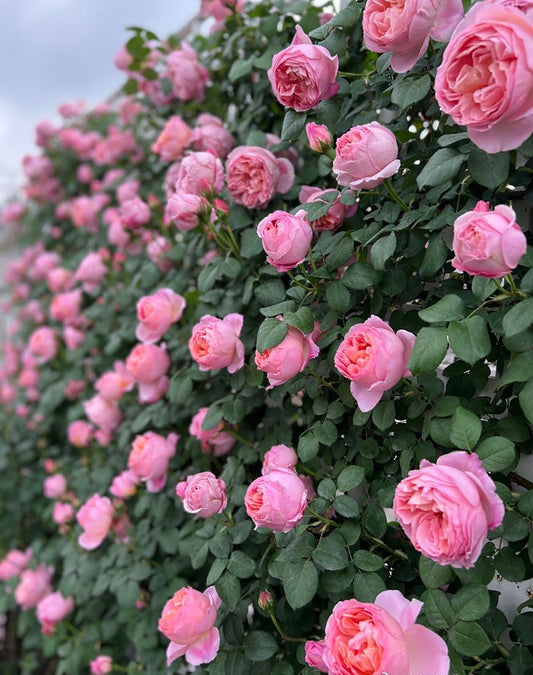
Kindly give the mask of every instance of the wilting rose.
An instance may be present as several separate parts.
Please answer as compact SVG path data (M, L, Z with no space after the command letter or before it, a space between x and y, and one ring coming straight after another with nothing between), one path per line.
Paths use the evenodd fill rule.
M274 469L267 474L254 480L248 488L245 497L245 504L246 510L256 527L265 527L273 531L287 532L294 528L303 518L308 502L308 494L305 484L294 471L285 469Z
M163 489L166 482L169 460L174 456L179 436L171 432L167 438L159 434L152 432L147 432L134 439L128 462L129 469L133 470L141 480L146 481L148 492L158 492Z
M216 477L213 473L208 471L195 474L187 477L187 480L179 482L176 486L176 494L182 500L185 511L189 513L195 514L203 518L209 518L214 515L223 511L227 505L226 490L225 482L221 479Z
M47 594L38 604L36 610L36 616L41 625L41 630L44 635L52 635L55 631L56 624L63 620L74 608L74 601L71 596L65 597L59 592Z
M168 288L163 288L158 290L153 294L148 296L144 296L137 302L137 317L140 323L136 330L136 336L139 341L146 343L152 343L157 342L170 327L174 323L178 321L181 317L186 304L185 299L180 295Z
M159 155L164 162L172 162L180 158L184 150L189 144L192 132L189 126L178 116L171 116L168 120L156 141L151 147L152 151Z
M216 370L227 367L229 373L234 373L244 366L244 345L239 338L243 322L243 316L233 312L222 319L206 314L193 328L191 337L189 341L189 348L192 358L199 364L200 370Z
M267 262L275 267L280 273L292 269L305 260L311 243L313 233L304 210L300 210L294 215L284 211L277 210L265 217L257 226L257 234L261 238L264 250L267 254Z
M108 534L113 518L114 508L109 498L94 494L83 505L78 511L76 515L77 520L84 531L78 538L78 542L82 548L89 550L97 548L102 542Z

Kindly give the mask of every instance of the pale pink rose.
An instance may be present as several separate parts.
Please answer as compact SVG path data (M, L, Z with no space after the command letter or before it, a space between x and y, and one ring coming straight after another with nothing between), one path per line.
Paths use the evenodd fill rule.
M188 125L178 116L171 116L157 139L151 147L152 151L159 155L162 160L166 162L172 162L180 158L191 139L192 131Z
M430 38L446 43L463 16L463 7L460 0L406 0L400 4L396 4L391 0L368 0L363 15L363 33L365 45L369 50L379 53L392 52L391 67L395 72L402 73L411 69L426 52Z
M180 49L172 51L168 56L167 61L167 77L172 82L174 95L180 100L185 101L193 100L199 103L203 101L205 97L205 89L206 85L209 81L209 74L207 70L198 60L196 51L187 43L183 42Z
M301 27L297 26L295 35L289 47L274 55L271 67L268 71L268 78L272 86L274 94L282 106L288 107L300 112L316 108L321 101L329 99L339 91L339 85L336 81L338 66L338 56L332 56L325 47L314 45L311 40L304 32Z
M316 220L311 221L310 225L314 231L335 231L342 226L344 219L350 217L357 211L358 207L357 203L350 206L342 204L340 200L340 193L332 203L327 213ZM323 201L322 196L333 191L329 190L323 190L310 186L302 186L299 195L299 199L302 204L317 201Z
M100 395L96 395L88 400L83 402L83 406L85 413L91 422L101 429L108 431L114 431L120 424L122 420L122 414L117 404L113 401L109 401Z
M384 591L377 596L374 603L365 603L352 599L339 602L335 605L326 625L322 657L328 673L332 675L344 675L350 673L390 673L395 675L448 674L450 664L447 645L441 637L426 627L414 623L424 603L416 599L409 601L397 590Z
M107 535L111 526L114 510L112 503L108 497L103 497L95 493L83 505L78 511L76 515L76 519L84 531L78 538L78 542L81 547L88 550L92 550L98 547L103 541Z
M15 590L15 600L22 609L28 609L36 606L40 600L48 594L51 590L50 582L54 571L54 567L48 567L41 565L34 569L27 569L21 572L19 583Z
M407 367L416 336L406 330L399 330L396 334L389 325L377 316L372 315L369 319L350 328L335 353L334 364L340 374L351 381L350 390L362 413L372 410L382 398L384 392L395 386L403 376L411 375Z
M323 659L323 655L325 647L324 639L319 641L307 641L305 644L305 662L310 667L318 670L321 672L327 673L328 671Z
M213 151L220 159L224 160L235 145L235 140L231 133L224 127L222 120L215 116L203 113L197 120L198 125L193 131L191 139L191 145L197 151Z
M46 326L34 330L29 339L28 348L32 355L36 357L37 362L41 364L48 362L54 358L57 352L57 348L56 333L50 328Z
M343 186L352 188L353 190L368 189L375 187L397 172L400 166L398 158L398 147L396 139L392 132L377 122L353 127L338 139L336 145L336 156L333 163L333 171L336 175L338 183Z
M221 479L216 477L213 473L208 471L195 474L187 477L186 481L179 482L176 486L176 494L183 502L183 506L186 512L198 515L203 518L209 518L214 515L223 511L226 507L227 503L225 482Z
M121 473L114 477L110 489L110 493L114 496L121 499L126 499L134 495L140 480L136 472L130 469L121 472Z
M305 369L309 361L317 357L319 353L319 348L316 344L312 334L305 335L297 328L289 326L287 334L283 340L276 346L261 352L255 351L255 362L258 369L267 373L269 384L267 390L283 384Z
M87 164L83 164L79 165L76 171L76 176L79 182L83 184L90 184L94 177L93 169Z
M90 671L92 675L105 675L111 672L113 667L112 658L109 656L104 655L100 655L90 662Z
M251 483L247 490L245 497L245 505L248 516L253 520L256 528L265 527L273 531L287 532L294 528L302 519L308 503L308 494L304 483L294 471L285 469L274 469L267 474L258 478Z
M11 403L16 399L17 395L17 390L11 383L7 382L2 382L0 385L0 402L4 405Z
M318 124L311 122L306 124L306 133L309 145L312 150L319 153L323 153L332 147L333 141L332 135L327 126Z
M35 131L36 135L35 143L39 146L45 148L49 145L50 141L58 134L58 130L51 122L44 120L36 125Z
M232 12L241 13L244 5L244 0L201 0L200 12L202 16L212 16L219 22L223 21L229 16L231 16Z
M91 197L83 195L72 200L70 207L70 217L75 227L88 229L91 233L96 234L98 231L98 215L103 206L102 200L98 199L99 195Z
M224 421L219 422L214 428L207 430L202 430L202 425L209 408L203 406L195 415L192 419L189 428L189 433L200 441L204 453L212 453L216 457L222 456L227 453L234 447L236 440L234 436L228 431L224 431Z
M270 450L266 452L263 460L262 471L262 475L266 475L275 470L285 469L288 470L294 470L298 460L297 455L293 449L285 445L281 444L281 445L272 446Z
M277 158L267 149L255 146L239 146L232 151L227 158L226 167L228 188L231 196L236 202L249 208L263 208L272 200L276 193L285 193L292 187L294 180L294 168L291 162L285 158Z
M77 447L87 447L93 438L94 429L91 425L83 420L75 420L68 425L68 439L71 444Z
M56 473L45 478L43 482L43 494L49 499L56 499L62 497L65 493L67 489L67 482L65 476L59 473Z
M304 261L307 256L313 233L304 210L300 210L294 215L284 211L277 210L265 217L257 226L257 234L261 238L264 249L267 255L267 262L275 267L277 271L282 272L292 269Z
M179 436L171 432L167 438L153 432L146 432L145 434L139 435L134 439L128 462L129 469L133 470L141 480L147 483L148 492L158 492L162 490L166 482L169 460L174 456Z
M526 252L527 242L525 235L516 221L516 214L511 207L504 205L498 205L491 212L488 202L479 201L474 209L459 216L454 223L453 249L455 256L452 261L452 265L456 269L475 276L482 276L488 278L500 278L510 273L515 269Z
M119 106L119 118L123 125L129 125L136 118L138 114L144 110L145 106L140 102L135 100L131 97L125 97L120 101Z
M74 276L73 272L61 267L56 267L48 272L46 277L47 285L52 293L57 293L66 291L70 289L72 285Z
M12 578L20 575L28 565L32 557L32 551L29 547L25 552L15 549L10 550L2 560L0 560L0 581L7 581Z
M20 387L27 389L32 389L37 387L40 381L40 374L38 370L34 368L27 367L22 369L17 380Z
M98 428L95 432L94 437L95 441L102 447L107 447L111 441L113 436L113 431L106 429Z
M220 192L224 185L224 169L222 163L218 157L211 152L193 152L186 156L181 162L175 186L176 191L191 194L201 195L206 192Z
M140 181L136 179L126 181L117 187L116 192L117 200L121 205L125 202L135 198L139 196L140 185Z
M232 374L244 366L244 345L239 338L243 323L243 315L233 312L222 319L206 314L193 328L191 337L189 341L189 349L192 357L199 365L200 370L204 371L225 368Z
M103 374L95 383L95 388L102 397L109 401L118 401L127 392L133 388L135 381L133 377L128 373L123 362L115 362L113 371L109 371Z
M476 454L457 451L440 457L435 464L423 459L419 469L411 471L397 486L393 506L395 515L414 547L425 556L442 565L450 565L457 568L470 568L476 563L486 539L488 531L501 525L505 510L502 500L496 493L496 486L485 470Z
M167 663L168 667L177 657L184 656L189 664L195 666L213 661L217 654L220 646L220 638L219 631L214 625L221 602L214 586L210 586L202 593L190 587L181 588L164 606L159 622L159 629L170 641L167 651Z
M85 386L85 382L82 380L69 380L65 387L65 396L70 400L74 400L78 398L84 390Z
M58 111L63 118L68 119L80 115L85 108L86 104L85 100L79 99L80 100L65 103L59 106Z
M82 282L84 290L91 292L97 289L106 275L107 275L108 269L99 253L89 252L79 264L75 274L75 280Z
M158 289L153 295L142 297L137 304L137 317L140 323L136 330L136 338L142 342L149 344L157 342L170 327L174 323L180 320L186 305L185 299L180 295L168 288Z
M123 45L115 55L114 60L114 64L116 68L123 71L127 71L133 60L132 56L127 50L126 46Z
M55 502L52 512L52 518L55 523L59 525L65 525L73 519L74 515L74 509L71 503Z
M36 616L41 625L41 630L44 635L52 635L55 631L56 624L62 621L74 608L74 601L71 596L65 597L59 592L55 592L47 595L38 602L36 609Z
M444 52L442 63L437 70L435 85L435 95L442 111L450 115L457 124L466 126L470 139L479 147L489 153L512 150L521 145L533 132L533 58L533 21L516 7L480 2L474 5L457 28Z
M138 344L131 351L126 360L126 369L129 375L134 378L137 382L144 383L154 383L159 381L166 373L170 366L170 359L164 347L147 344Z
M66 346L69 351L75 350L81 345L84 340L85 336L84 332L71 326L65 326L63 330L63 338Z
M6 206L1 214L3 221L8 224L12 224L17 223L21 219L25 212L26 208L24 204L13 202Z
M200 216L203 210L206 214L208 210L208 203L205 198L196 194L192 194L180 191L174 194L169 198L165 208L165 216L168 221L176 225L177 229L183 231L187 231L193 229L198 225Z
M151 216L150 206L139 197L134 197L134 198L124 202L121 206L120 213L123 226L130 229L137 229L149 223Z
M174 265L173 261L166 257L167 254L172 248L171 244L165 237L156 235L147 245L146 251L149 258L162 272L166 273L170 271Z

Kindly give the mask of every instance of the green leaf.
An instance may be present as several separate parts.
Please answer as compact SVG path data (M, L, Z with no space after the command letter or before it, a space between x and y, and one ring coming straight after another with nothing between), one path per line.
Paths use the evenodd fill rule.
M524 612L524 613L516 617L513 623L513 629L515 632L519 641L523 644L528 645L533 645L533 612Z
M418 332L408 366L409 370L415 375L423 372L435 370L441 363L447 351L447 332L445 328L425 327Z
M515 554L510 547L505 547L497 553L494 559L494 563L498 571L503 577L509 581L518 582L523 581L525 577L525 566L523 560Z
M387 520L382 508L377 504L372 502L367 505L362 518L362 524L373 536L380 538L384 536L387 528Z
M416 179L419 188L426 186L439 186L453 178L457 173L462 164L467 157L450 148L444 148L439 150L432 155Z
M503 319L503 329L506 337L510 337L524 331L533 324L533 297L522 301L510 309L505 315Z
M287 334L288 328L288 324L275 318L267 318L259 327L257 338L257 348L259 352L263 352L276 346L284 339Z
M533 378L533 354L528 351L519 354L512 359L505 369L500 379L497 389L515 382L524 382Z
M254 574L256 566L255 561L247 555L241 551L234 551L231 556L228 566L228 571L235 575L235 576L243 579L248 578Z
M475 621L481 619L488 612L490 602L488 590L485 586L471 584L461 588L451 599L451 604L453 609L459 618L464 621Z
M359 516L360 509L357 501L348 495L340 495L334 500L333 505L334 509L341 515L348 518L355 518Z
M305 127L307 117L307 113L299 113L293 110L287 110L284 117L281 135L281 139L290 141L297 140Z
M506 540L511 542L520 541L528 537L529 531L529 524L528 520L518 513L514 511L510 511L505 514L502 525L502 535Z
M468 164L469 171L472 177L478 184L488 188L495 188L508 178L510 163L510 152L503 152L490 154L474 145L469 153Z
M353 590L355 598L361 602L374 602L377 595L386 589L385 581L375 572L360 572L355 575L353 583Z
M485 319L477 314L461 321L451 321L448 328L448 335L450 347L458 357L472 365L485 356L490 352L491 346L490 338L487 331L487 327Z
M251 660L256 662L268 660L272 656L278 651L278 645L275 639L268 633L264 631L252 631L246 635L242 644L243 644L245 656Z
M287 601L294 610L304 606L312 600L318 588L318 572L313 562L308 560L301 564L292 563L286 564L283 573L283 587Z
M444 593L437 589L429 589L423 593L424 608L424 612L430 624L437 629L446 629L454 622L454 613L448 599Z
M395 232L391 232L389 235L380 239L373 244L370 250L370 259L376 270L384 270L386 261L394 254L396 247L397 241Z
M490 472L502 471L513 465L516 460L516 451L514 443L507 438L501 437L492 437L483 440L476 449L476 453L482 462L484 469Z
M482 430L482 423L473 413L459 406L455 411L452 417L450 435L450 439L453 445L462 450L473 450L480 437Z
M327 537L323 537L320 541L316 549L312 552L312 557L315 563L326 570L335 571L344 569L348 564L348 558L344 541L340 535L333 533Z
M293 326L301 330L303 334L308 334L312 332L314 328L314 318L311 310L307 307L301 307L295 312L286 312L284 315L284 320L288 325Z
M533 425L533 380L529 380L520 392L519 397L519 402L523 412L527 420Z
M430 279L440 270L449 256L449 250L442 232L439 232L430 238L422 263L419 269L419 274L422 279Z
M241 587L239 579L234 575L229 572L225 572L215 584L217 592L222 600L229 608L234 608L240 599L241 593Z
M335 281L327 285L326 294L327 302L331 309L341 314L347 311L350 305L350 293L341 281Z
M426 74L421 77L417 76L396 81L391 94L391 99L394 104L399 106L402 110L407 108L411 105L423 99L429 92L431 85L430 75Z
M202 430L207 431L213 429L220 423L223 418L222 412L217 405L211 405L207 413L202 422Z
M346 466L341 472L337 478L337 489L343 492L345 492L358 486L364 480L365 474L364 468L361 466L354 465L350 466Z
M387 400L378 403L372 412L372 420L376 427L381 431L383 431L391 426L395 420L395 406L393 401Z
M319 442L318 440L312 431L308 430L300 436L297 449L298 455L303 462L308 462L318 453L319 447Z
M445 322L456 319L461 319L464 315L464 305L463 301L460 297L451 294L445 296L435 304L428 308L420 311L419 315L421 319L428 323Z
M521 645L514 645L511 650L509 656L506 661L507 667L508 665L510 675L531 675L533 667L533 656L530 650Z
M263 250L262 242L255 229L244 229L241 235L241 255L245 258L250 258L262 252Z
M458 621L451 629L448 635L451 645L461 654L468 656L479 656L489 649L491 645L489 638L483 629L476 622L470 622Z
M384 567L384 562L382 557L380 556L365 550L360 549L360 550L354 552L352 557L353 563L356 567L363 571L372 572L380 570Z
M240 59L234 62L233 63L229 71L228 76L230 82L234 82L243 77L247 75L252 71L253 65L253 59L249 58L250 59Z
M419 562L419 569L421 580L427 588L438 588L448 583L451 579L452 575L452 571L450 567L441 565L421 555Z
M351 265L344 274L341 279L346 287L354 291L367 289L376 284L381 280L382 276L381 272L375 269L367 263L362 262L358 262Z

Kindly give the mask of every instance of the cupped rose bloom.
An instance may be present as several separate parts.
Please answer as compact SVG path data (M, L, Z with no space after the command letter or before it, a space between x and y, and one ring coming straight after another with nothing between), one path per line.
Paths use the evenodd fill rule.
M43 494L49 499L56 499L62 497L65 493L67 489L67 482L65 476L59 473L56 473L45 478L43 482Z
M228 189L235 202L249 208L263 208L272 200L276 193L285 193L292 187L294 180L294 168L291 162L283 157L278 158L265 148L254 146L239 146L232 151L227 158L226 167Z
M10 550L2 560L0 560L0 581L6 581L21 574L26 568L30 561L32 556L32 551L29 547L25 552L15 549Z
M71 503L56 502L53 507L52 514L52 518L55 523L61 526L65 525L73 519L74 515L74 509Z
M64 619L74 608L74 601L71 596L65 597L59 592L47 594L37 605L36 610L36 615L38 620L41 625L41 630L44 635L53 635L56 625Z
M147 344L138 344L131 351L126 360L126 369L129 375L134 378L137 382L146 383L152 383L162 378L166 373L170 366L170 359L164 347Z
M153 432L146 432L145 434L139 435L134 439L127 466L136 473L139 479L146 482L148 491L154 493L162 490L166 482L166 474L170 459L174 456L179 438L177 434L171 433L167 438Z
M79 537L78 542L82 548L89 550L95 549L103 542L109 531L113 519L114 509L113 505L108 497L103 497L96 493L88 499L78 511L76 515L76 519L84 531Z
M308 666L316 669L327 674L327 667L324 662L323 657L325 646L324 639L319 641L307 641L305 644L305 661Z
M294 215L284 211L277 210L265 217L257 226L257 234L261 238L263 247L267 255L267 262L275 267L277 271L282 272L292 269L305 260L311 243L313 232L304 210L300 210Z
M345 675L352 673L370 675L386 673L397 675L428 675L448 673L450 665L447 645L441 637L426 627L414 623L424 603L415 599L409 602L398 590L388 590L378 594L374 603L364 603L353 599L337 602L326 624L323 655L325 671L332 675Z
M306 123L306 133L309 145L312 150L319 153L324 153L333 145L333 137L327 126L317 124L313 122Z
M54 320L68 324L70 324L78 322L80 317L80 309L82 298L82 291L79 289L58 294L53 299L50 308L50 315Z
M265 527L273 531L287 532L294 528L303 518L308 502L308 494L305 484L297 474L291 470L277 468L251 482L245 496L245 505L248 516L253 520L256 528Z
M191 46L182 41L180 49L174 50L168 55L167 62L167 76L173 86L173 93L180 101L188 101L193 100L199 103L203 101L205 97L205 88L209 80L209 72L198 60L197 53Z
M76 350L82 343L84 341L85 335L83 331L73 327L74 326L65 326L63 329L63 337L65 344L66 348L70 351Z
M83 420L75 420L68 425L68 439L71 444L77 447L87 447L92 440L94 431L92 425Z
M192 419L189 428L189 433L200 441L204 453L211 453L216 457L222 456L227 453L234 447L236 440L234 436L228 431L224 431L224 421L219 422L214 428L207 430L202 429L203 421L208 412L209 408L203 406L195 415Z
M486 2L475 4L458 26L444 52L442 63L437 70L435 85L435 94L441 110L450 115L456 123L466 127L470 139L479 147L489 153L511 150L520 146L533 133L533 49L533 21L517 7Z
M84 290L91 292L97 289L106 275L107 275L108 269L102 259L101 255L94 252L89 252L79 264L75 274L75 280L82 282Z
M133 388L135 381L126 369L125 364L120 361L114 363L114 369L105 373L96 381L95 386L96 391L105 399L111 402L117 401L127 392Z
M37 329L31 334L28 345L29 350L32 355L36 357L36 361L41 364L46 363L53 359L57 352L57 345L56 334L54 330L46 326L44 326Z
M263 460L262 471L262 475L266 475L272 471L281 469L294 470L298 460L296 452L291 448L283 444L280 445L272 446L270 450L266 452Z
M139 197L135 197L121 204L120 214L123 226L124 226L130 229L136 229L150 222L151 215L150 206Z
M389 325L377 316L373 315L364 322L352 326L337 349L334 359L334 364L340 374L351 381L350 390L362 413L372 410L382 398L384 392L395 386L403 376L411 375L407 367L416 336L406 330L399 330L396 334Z
M336 156L333 163L333 170L340 185L356 190L373 188L397 172L400 166L398 158L398 146L394 134L388 129L377 122L353 127L338 139L336 145Z
M221 512L225 509L227 504L226 491L226 483L221 479L216 477L213 473L207 471L195 474L187 477L187 480L179 482L176 486L176 494L182 500L184 509L188 513L195 514L203 518L209 518L214 515Z
M235 145L235 140L231 133L224 127L222 120L215 116L205 113L198 118L198 125L193 131L191 139L191 145L197 151L213 151L220 159L224 160Z
M112 658L106 655L100 655L90 662L90 671L92 675L105 675L111 672L113 667Z
M280 104L300 112L316 108L321 101L329 99L339 91L339 85L336 81L339 63L338 56L332 56L325 47L314 45L307 34L297 25L295 35L290 46L274 55L271 66L267 74L274 93Z
M140 480L136 472L130 469L122 472L116 476L114 478L110 487L110 493L114 496L120 499L126 499L134 495Z
M391 67L395 72L402 73L411 69L427 50L430 38L446 43L463 16L463 8L461 0L407 0L399 4L389 0L368 0L363 15L363 33L365 45L369 50L379 53L392 52Z
M267 390L283 384L305 369L309 361L317 357L319 353L319 348L314 341L312 334L304 335L297 327L289 326L286 337L278 345L262 352L256 349L255 362L258 369L267 373L269 384Z
M457 451L440 457L435 464L423 459L419 469L410 471L396 488L393 507L395 515L414 547L424 555L441 565L450 565L457 568L469 568L474 565L480 554L488 532L501 524L505 511L503 502L496 492L496 486L485 470L476 454Z
M156 141L152 144L151 148L154 153L158 154L163 161L168 162L172 162L178 159L182 156L184 150L188 145L191 139L192 131L188 125L178 116L171 116Z
M199 218L203 210L207 213L208 203L205 198L199 195L180 191L172 195L168 200L165 209L165 217L167 221L171 222L181 231L187 231L195 228L199 223Z
M192 357L199 365L200 370L204 371L225 368L232 374L244 366L244 345L239 338L243 323L243 315L233 312L222 319L206 314L193 328L191 337L189 341L189 349Z
M193 152L186 156L181 162L175 186L177 192L200 195L204 193L213 191L220 192L224 185L224 168L220 159L213 152Z
M113 401L109 401L100 395L96 395L88 400L83 402L83 406L85 413L91 422L101 429L108 431L114 431L120 424L122 420L122 415L118 405Z
M210 586L202 593L190 587L185 587L176 592L172 598L165 603L159 622L159 629L170 641L167 651L167 663L168 667L177 657L184 656L189 664L195 666L213 661L217 654L220 646L220 638L219 631L214 625L221 602L214 586Z
M344 219L350 217L357 211L358 207L357 203L350 206L343 204L340 200L340 194L336 191L338 195L332 203L327 213L316 220L311 221L310 225L314 231L335 231L342 226ZM299 199L302 204L317 201L324 201L323 195L332 192L331 190L323 190L310 186L302 186L299 195Z
M136 330L136 336L139 341L150 344L158 341L174 322L179 321L186 305L185 299L180 295L168 288L158 289L154 294L148 296L144 296L137 302L137 317L140 323Z
M41 599L51 592L50 582L54 571L53 567L49 567L42 565L34 569L27 569L20 573L20 581L15 590L15 600L22 609L28 609L36 606Z
M132 179L126 181L117 187L116 192L117 200L121 205L125 202L139 196L140 185L140 181L136 179Z
M49 288L52 293L57 293L66 291L70 289L72 285L74 276L73 272L61 267L56 267L47 273L46 281Z
M488 202L479 201L474 209L458 217L454 223L453 249L455 254L452 263L454 268L475 276L482 276L488 278L500 278L512 272L518 265L527 248L527 241L525 235L516 221L516 214L511 207L504 205L498 205L491 212Z

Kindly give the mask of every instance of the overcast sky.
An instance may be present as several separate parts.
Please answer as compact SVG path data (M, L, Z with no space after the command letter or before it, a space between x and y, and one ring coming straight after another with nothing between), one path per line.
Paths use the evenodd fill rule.
M183 26L198 11L200 0L0 0L0 201L22 182L19 168L22 155L37 152L34 142L34 126L44 118L58 124L57 108L62 102L85 99L91 107L105 99L123 83L125 75L114 68L113 59L115 54L128 38L125 28L132 25L143 26L163 38Z

